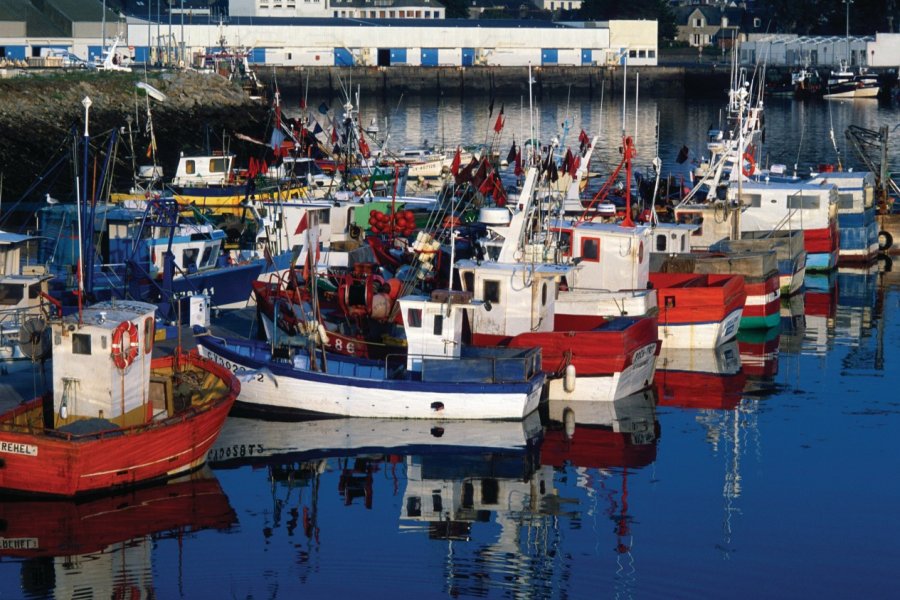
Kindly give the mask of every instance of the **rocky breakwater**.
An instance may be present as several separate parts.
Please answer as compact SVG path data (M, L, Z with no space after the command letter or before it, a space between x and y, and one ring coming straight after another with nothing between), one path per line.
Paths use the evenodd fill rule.
M117 154L116 177L128 181L131 177L131 160L126 121L130 115L137 164L145 164L148 145L146 92L135 84L142 81L165 94L165 101L150 100L159 158L166 174L172 175L181 151L204 148L209 144L214 149L221 149L224 137L229 137L232 151L240 152L244 143L235 141L232 134L240 132L258 139L264 137L269 109L244 93L239 86L218 75L186 71L135 73L81 71L55 74L24 76L0 81L0 171L4 179L3 210L16 200L61 157L64 165L76 139L84 134L84 97L91 98L90 131L93 141L100 143L112 129L125 128ZM73 189L72 168L64 168L46 176L25 201L35 201L51 190L63 197Z

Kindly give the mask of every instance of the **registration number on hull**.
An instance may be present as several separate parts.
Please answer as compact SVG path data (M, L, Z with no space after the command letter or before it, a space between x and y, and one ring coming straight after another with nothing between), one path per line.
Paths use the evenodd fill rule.
M28 456L38 456L38 447L35 445L0 440L0 452L4 453Z

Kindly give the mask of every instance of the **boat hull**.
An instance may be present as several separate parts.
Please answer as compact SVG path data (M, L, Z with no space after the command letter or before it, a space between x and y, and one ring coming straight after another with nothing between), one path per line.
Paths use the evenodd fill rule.
M576 368L574 378L570 379L565 376L548 380L548 395L551 400L570 401L612 401L622 399L648 388L654 379L659 343L651 343L642 347L632 355L631 363L620 371L604 376L579 375Z
M182 355L181 360L201 365L203 369L230 383L229 392L212 401L209 407L143 425L96 434L74 435L56 431L50 434L24 432L21 427L13 429L5 417L0 424L0 451L4 460L0 473L0 490L17 493L62 496L72 496L105 490L136 486L153 481L165 479L194 470L204 464L205 458L238 394L240 385L223 367L206 362L194 355ZM40 406L45 398L37 398L11 412L22 413ZM152 368L161 368L172 364L174 357L154 359Z
M720 321L715 321L704 323L666 323L662 318L660 322L660 335L663 347L686 348L714 348L736 336L743 312L743 305L733 310Z
M422 419L522 419L537 408L541 398L544 380L543 376L537 376L525 382L511 383L426 382L401 379L382 379L375 376L382 363L371 362L373 378L343 376L335 373L316 372L294 367L289 363L258 360L235 352L225 345L200 337L197 342L202 355L236 373L243 379L242 392L235 406L238 412L268 417L294 418L335 416Z

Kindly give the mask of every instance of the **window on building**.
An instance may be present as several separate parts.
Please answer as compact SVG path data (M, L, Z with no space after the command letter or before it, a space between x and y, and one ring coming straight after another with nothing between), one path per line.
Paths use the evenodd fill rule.
M702 18L696 18L694 21L694 27L701 28L704 26Z
M754 18L753 21L753 27L756 28L760 28L762 23L760 18Z
M648 58L652 59L656 58L656 51L654 50L648 50Z
M701 36L698 34L694 34L693 37L693 45L698 46L699 46L701 42L700 43Z
M637 56L637 51L632 49L633 50L629 50L629 58L636 58Z
M638 53L638 57L641 58L646 58L647 56L647 51L645 50L639 50Z

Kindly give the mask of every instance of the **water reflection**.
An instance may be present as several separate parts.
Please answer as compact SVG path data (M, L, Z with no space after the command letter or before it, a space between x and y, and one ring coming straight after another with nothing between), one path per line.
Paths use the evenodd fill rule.
M136 490L126 494L97 497L87 500L0 500L0 555L21 561L21 590L28 597L85 598L157 598L153 567L154 544L164 538L178 538L205 529L226 530L237 522L236 516L217 480L208 468L191 475L160 485Z
M695 349L663 348L659 357L655 383L660 405L689 408L732 409L740 402L746 384L747 376L742 366L740 349L737 340L732 340L712 349Z

